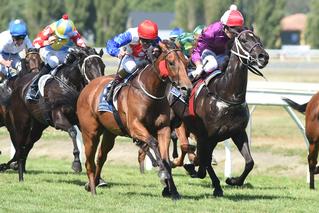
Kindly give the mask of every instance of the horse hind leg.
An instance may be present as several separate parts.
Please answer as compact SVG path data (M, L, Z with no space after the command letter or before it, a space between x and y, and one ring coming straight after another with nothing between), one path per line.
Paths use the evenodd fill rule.
M315 182L314 175L319 173L318 165L316 168L317 163L318 151L318 143L314 142L308 138L310 144L309 145L308 163L309 167L310 179L310 184L309 182L310 189L315 189Z
M102 141L98 149L97 162L96 167L95 178L95 182L96 186L102 187L107 185L106 181L105 181L101 178L101 174L103 166L107 158L108 153L111 151L114 146L115 138L116 136L110 132L106 130L103 132L103 136Z

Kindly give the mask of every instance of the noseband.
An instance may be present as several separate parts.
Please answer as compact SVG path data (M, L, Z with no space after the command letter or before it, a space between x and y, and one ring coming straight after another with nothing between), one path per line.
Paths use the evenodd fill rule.
M254 33L249 30L245 30L241 32L235 37L234 41L236 49L236 51L235 52L232 48L231 51L232 53L238 56L241 63L248 67L249 70L253 73L260 76L264 77L262 73L256 68L252 65L250 64L253 62L257 62L257 59L251 56L251 52L252 52L254 48L258 47L262 47L262 45L260 42L256 42L248 51L244 49L239 39L243 32L249 32L253 34ZM247 60L246 61L245 63L243 59Z

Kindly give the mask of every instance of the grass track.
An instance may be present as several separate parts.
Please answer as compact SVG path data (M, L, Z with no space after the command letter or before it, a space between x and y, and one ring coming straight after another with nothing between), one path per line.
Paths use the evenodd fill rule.
M0 173L0 212L317 212L317 204L318 191L309 190L305 181L304 177L286 177L250 174L244 187L228 187L222 180L222 185L224 192L224 198L213 198L209 178L202 180L192 179L184 175L184 171L180 169L173 170L176 185L182 197L180 201L174 202L169 199L161 197L161 185L154 170L144 175L139 174L138 168L121 165L111 165L105 168L103 175L109 183L109 187L97 189L98 194L95 198L85 191L83 186L87 180L85 173L77 174L70 172L68 161L58 160L52 160L45 158L29 159L27 167L29 171L25 176L25 183L18 183L18 178L15 172ZM0 158L3 162L4 155Z

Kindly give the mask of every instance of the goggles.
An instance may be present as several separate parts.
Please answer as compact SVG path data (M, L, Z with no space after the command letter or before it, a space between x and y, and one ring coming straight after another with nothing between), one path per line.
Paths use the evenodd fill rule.
M22 35L20 36L13 36L11 37L15 40L24 40L26 36Z

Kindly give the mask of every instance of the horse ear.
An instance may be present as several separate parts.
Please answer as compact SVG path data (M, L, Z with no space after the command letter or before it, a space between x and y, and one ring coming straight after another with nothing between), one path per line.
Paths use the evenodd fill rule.
M102 57L104 53L103 48L101 48L99 53L100 57Z

